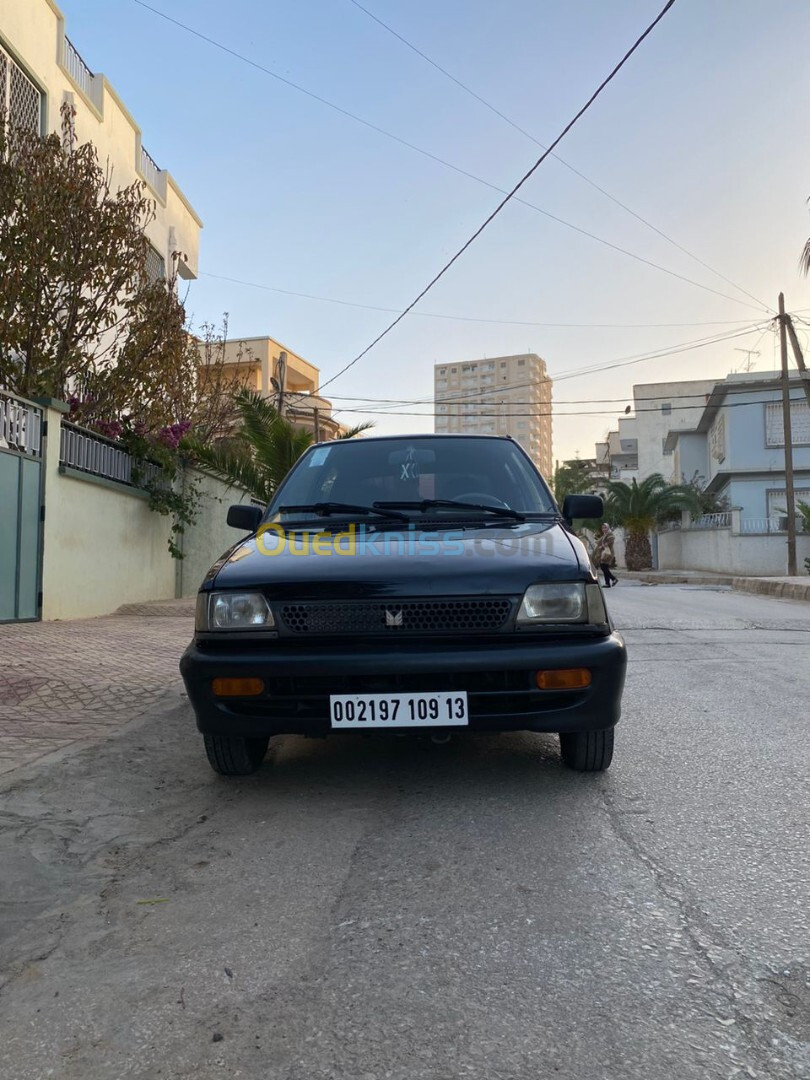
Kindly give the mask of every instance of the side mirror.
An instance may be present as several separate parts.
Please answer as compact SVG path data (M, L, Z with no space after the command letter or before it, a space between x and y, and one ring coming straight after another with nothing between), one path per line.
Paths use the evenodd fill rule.
M563 518L569 525L575 519L583 519L602 518L604 514L604 503L602 497L594 495L575 494L566 496L562 509Z
M263 515L263 510L259 507L249 504L230 505L227 514L227 525L251 533L256 532L261 522Z

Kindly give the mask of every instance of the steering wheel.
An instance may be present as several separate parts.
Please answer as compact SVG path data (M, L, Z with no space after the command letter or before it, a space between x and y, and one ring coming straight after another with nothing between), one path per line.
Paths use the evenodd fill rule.
M498 507L509 509L508 504L496 497L486 493L478 492L471 492L455 496L455 499L460 502L466 502L477 503L489 506Z

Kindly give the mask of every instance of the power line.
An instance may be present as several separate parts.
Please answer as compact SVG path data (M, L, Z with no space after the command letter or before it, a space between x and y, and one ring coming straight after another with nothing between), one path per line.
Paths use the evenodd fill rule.
M471 236L421 291L416 297L361 353L323 384L322 388L334 381L360 360L400 322L438 282L494 219L522 186L527 182L553 150L589 108L658 24L674 4L675 0L668 0L652 23L648 26L555 139L549 148L544 152Z
M559 418L579 416L613 416L612 410L583 410L564 412L556 412L553 408L549 410L536 409L528 412L514 412L506 413L502 411L487 413L478 412L467 415L453 416L454 419L470 419L493 418L510 419L531 418L551 416ZM380 410L341 408L340 412L395 416L412 416L434 418L434 412L423 412L401 411L384 413ZM721 408L746 407L764 404L780 403L778 398L771 397L746 401L724 403ZM706 410L708 403L703 403L692 405L674 406L679 410ZM659 408L644 408L635 410L636 415L650 412L659 413ZM801 388L797 382L795 389L801 392ZM804 400L797 397L791 401ZM774 393L779 392L775 386Z
M575 399L557 400L552 402L554 407L565 405L600 404L623 404L635 402L662 402L667 399L667 395L659 395L651 397L641 397L633 399L631 395L621 398L599 399ZM355 402L370 402L374 404L410 405L430 402L411 402L407 400L358 398L348 399L341 399L336 400L351 400ZM692 399L703 399L705 405L705 394L701 393L680 394L675 397L670 396L669 400L673 402ZM737 395L751 392L750 388L743 385L739 387L728 386L727 396ZM535 405L534 401L511 401L502 403L508 406L518 405L523 406ZM461 402L453 402L454 407L467 404L472 405L479 405L480 401L470 400ZM448 403L443 400L437 400L436 404L443 405ZM677 409L683 407L674 403L673 408ZM333 400L337 398L332 394ZM633 418L631 413L628 418ZM722 382L719 378L716 382Z
M597 328L601 329L658 328L722 325L738 325L750 321L746 319L730 320L710 320L689 322L635 323L574 323L540 322L524 320L491 319L421 311L414 311L415 316L427 318L476 323L547 328ZM208 272L201 272L200 276L293 297L371 311L387 313L398 313L400 309L396 308L365 304L313 294L305 293Z
M517 131L542 149L546 149L543 143L491 103L435 61L362 4L357 0L348 0L356 7L444 76ZM670 244L716 276L767 310L772 310L769 306L701 259L606 190L555 152L552 156L568 169L604 196L665 240Z
M186 24L170 16L142 0L133 0L133 2L168 22L312 99L376 132L493 191L506 195L506 190L449 161L404 139L284 77L244 55ZM525 199L517 198L513 200L555 222L613 250L676 279L733 302L749 306L743 301L669 269L653 261L638 255L558 216ZM758 306L769 309L757 301Z
M761 324L735 333L697 341L691 344L670 349L660 350L650 355L634 357L578 369L572 372L567 372L554 377L554 382L558 382L584 375L596 373L600 371L630 365L650 359L656 359L691 351L695 349L747 336L762 329Z
M581 368L550 377L552 382L556 383L584 375L670 356L744 337L763 330L762 324L753 324L745 329L698 339L646 353L636 354ZM504 393L504 387L495 386L478 392L476 398ZM433 398L422 398L396 403L415 404L432 404ZM508 390L522 389L532 384L528 382L508 385ZM453 404L460 403L453 397L439 399L438 404ZM318 391L319 396L326 384L322 384ZM342 406L339 411L352 411ZM357 398L349 397L345 400L362 400ZM383 399L368 399L376 402ZM459 395L465 392L460 390Z

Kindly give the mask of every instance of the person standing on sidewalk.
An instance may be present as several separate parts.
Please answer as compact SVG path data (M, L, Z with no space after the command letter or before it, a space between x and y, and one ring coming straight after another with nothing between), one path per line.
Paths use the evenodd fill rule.
M594 553L594 561L602 571L604 579L604 587L608 588L619 582L612 570L616 563L614 551L615 536L606 522L601 527Z

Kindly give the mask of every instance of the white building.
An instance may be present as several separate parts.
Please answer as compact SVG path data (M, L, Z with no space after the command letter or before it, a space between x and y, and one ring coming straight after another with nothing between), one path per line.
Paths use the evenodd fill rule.
M679 483L683 480L689 481L691 476L676 475L672 449L666 445L670 431L693 429L715 385L716 380L691 380L637 385L633 387L636 435L638 442L638 478L642 480L655 473L661 474L666 481Z
M618 428L610 431L604 441L595 444L595 456L596 464L602 476L606 479L630 483L634 479L638 479L638 443L635 417L624 417L619 420Z
M601 464L609 466L611 479L630 482L634 479L641 481L656 473L662 475L667 482L678 483L691 480L693 474L683 475L678 471L668 439L672 431L693 429L715 386L717 380L690 380L635 385L633 389L634 415L620 418L617 428L610 432L606 440L596 444L596 458Z
M173 252L181 252L187 261L179 263L180 276L188 279L197 277L199 238L202 223L169 172L159 167L143 145L141 130L104 76L93 72L65 34L65 20L53 0L0 0L0 112L5 112L12 125L43 134L61 131L61 110L64 103L74 105L77 143L91 142L97 147L100 163L110 162L116 184L123 187L141 179L155 203L155 219L146 229L154 254L149 271L154 277L165 275Z
M510 435L524 447L543 475L550 478L552 470L552 419L551 415L552 381L547 374L545 361L535 354L529 353L450 364L439 364L434 367L435 432Z

